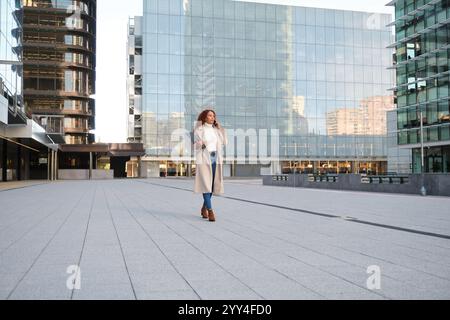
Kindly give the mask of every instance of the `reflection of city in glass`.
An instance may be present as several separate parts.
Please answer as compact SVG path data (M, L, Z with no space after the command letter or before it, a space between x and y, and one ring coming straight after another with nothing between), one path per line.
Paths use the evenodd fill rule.
M21 106L23 105L21 101L22 85L22 75L21 66L17 65L16 63L21 61L21 8L20 1L12 0L2 0L0 4L0 61L3 61L0 64L0 92L3 97L8 96L11 105L12 97L16 99L17 104ZM14 107L12 104L10 107Z
M450 49L448 48L450 36L449 32L450 6L450 1L418 1L400 0L389 3L395 6L396 17L393 23L396 28L396 41L389 46L396 49L397 86L394 88L397 96L398 144L407 145L412 149L413 172L420 173L422 169L421 152L420 113L422 109L424 126L423 139L426 147L424 157L424 172L450 172L450 128L449 79Z
M91 97L95 92L96 44L96 0L24 0L24 54L24 97L26 109L40 125L44 127L49 134L62 136L60 143L77 144L85 144L94 142L95 138L91 130L95 129L95 100Z
M393 109L393 99L387 90L393 85L393 71L386 69L392 65L392 51L385 48L392 40L391 29L384 27L392 20L390 15L222 0L209 1L195 0L179 0L163 1L144 1L143 36L143 140L149 159L167 159L175 143L170 141L172 131L182 126L190 130L199 112L207 106L212 105L223 125L229 129L280 129L280 157L285 166L290 160L312 160L314 170L326 167L319 161L335 161L330 166L336 172L340 170L337 161L344 161L345 171L358 171L369 167L360 166L358 162L372 162L374 171L385 171L386 152L386 110Z

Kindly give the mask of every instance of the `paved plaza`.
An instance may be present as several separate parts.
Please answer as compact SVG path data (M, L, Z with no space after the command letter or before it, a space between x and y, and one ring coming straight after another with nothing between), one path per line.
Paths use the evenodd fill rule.
M225 180L225 196L213 198L217 220L214 224L200 218L201 196L192 192L193 179L140 179L133 180L44 182L15 189L0 191L0 299L268 299L450 299L450 198L288 188L263 186L260 180Z

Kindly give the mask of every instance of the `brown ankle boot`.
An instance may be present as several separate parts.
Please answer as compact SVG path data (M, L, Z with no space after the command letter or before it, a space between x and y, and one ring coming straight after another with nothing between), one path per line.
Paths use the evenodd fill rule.
M203 206L201 210L201 215L203 219L208 219L208 212L207 208L203 205Z
M210 222L214 222L216 221L214 211L212 209L208 209L208 217Z

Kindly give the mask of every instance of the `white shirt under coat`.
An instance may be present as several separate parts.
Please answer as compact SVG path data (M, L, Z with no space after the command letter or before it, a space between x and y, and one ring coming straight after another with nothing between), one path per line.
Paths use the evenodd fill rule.
M205 123L204 126L204 143L208 152L217 152L217 146L218 138L217 133L215 129L212 124Z

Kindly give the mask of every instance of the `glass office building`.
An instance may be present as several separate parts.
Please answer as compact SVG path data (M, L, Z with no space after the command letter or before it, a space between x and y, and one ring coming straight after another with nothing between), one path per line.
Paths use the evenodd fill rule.
M8 107L13 109L19 108L23 112L22 91L22 28L22 22L21 1L11 0L2 0L0 4L0 86L2 101L2 107L7 107L6 109L2 109L2 117L0 121L7 125L8 121L6 116Z
M16 0L0 0L0 7L0 178L1 182L32 179L46 179L48 170L47 161L49 154L48 146L52 142L43 132L44 130L35 123L31 121L25 112L23 94L23 31L22 24L23 20L22 1Z
M127 77L127 98L128 110L127 133L127 141L130 143L142 143L142 82L142 17L133 17L129 19L128 27L127 52L127 68L128 72Z
M21 178L22 169L21 162L21 154L22 148L16 144L16 139L12 139L6 135L6 128L17 125L22 125L26 124L26 117L23 111L22 86L22 76L21 33L22 27L21 2L13 0L2 0L0 3L0 181L17 180Z
M444 0L400 0L390 2L389 5L395 6L395 21L389 25L395 25L396 40L388 47L395 48L396 52L394 68L397 72L397 84L393 89L397 97L398 145L412 149L412 172L417 173L422 172L422 164L421 141L423 136L424 147L424 165L423 172L432 173L450 172L450 128L449 95L449 73L450 51L449 47L450 31L450 1ZM420 129L421 118L423 123L423 135Z
M145 0L144 5L143 27L142 114L142 136L147 155L144 159L152 166L147 172L168 174L189 175L191 160L180 165L171 163L170 152L178 142L171 140L171 133L178 128L192 129L199 112L207 106L213 106L222 125L229 130L244 129L279 129L279 155L282 172L292 172L296 167L298 172L361 173L382 173L386 171L387 145L386 112L393 108L393 94L386 90L394 86L394 73L392 69L392 50L386 47L394 41L391 29L385 26L392 20L390 15L383 14L265 4L227 0ZM258 169L236 165L231 154L227 154L229 169L225 168L225 173L240 175L252 172L258 174Z

